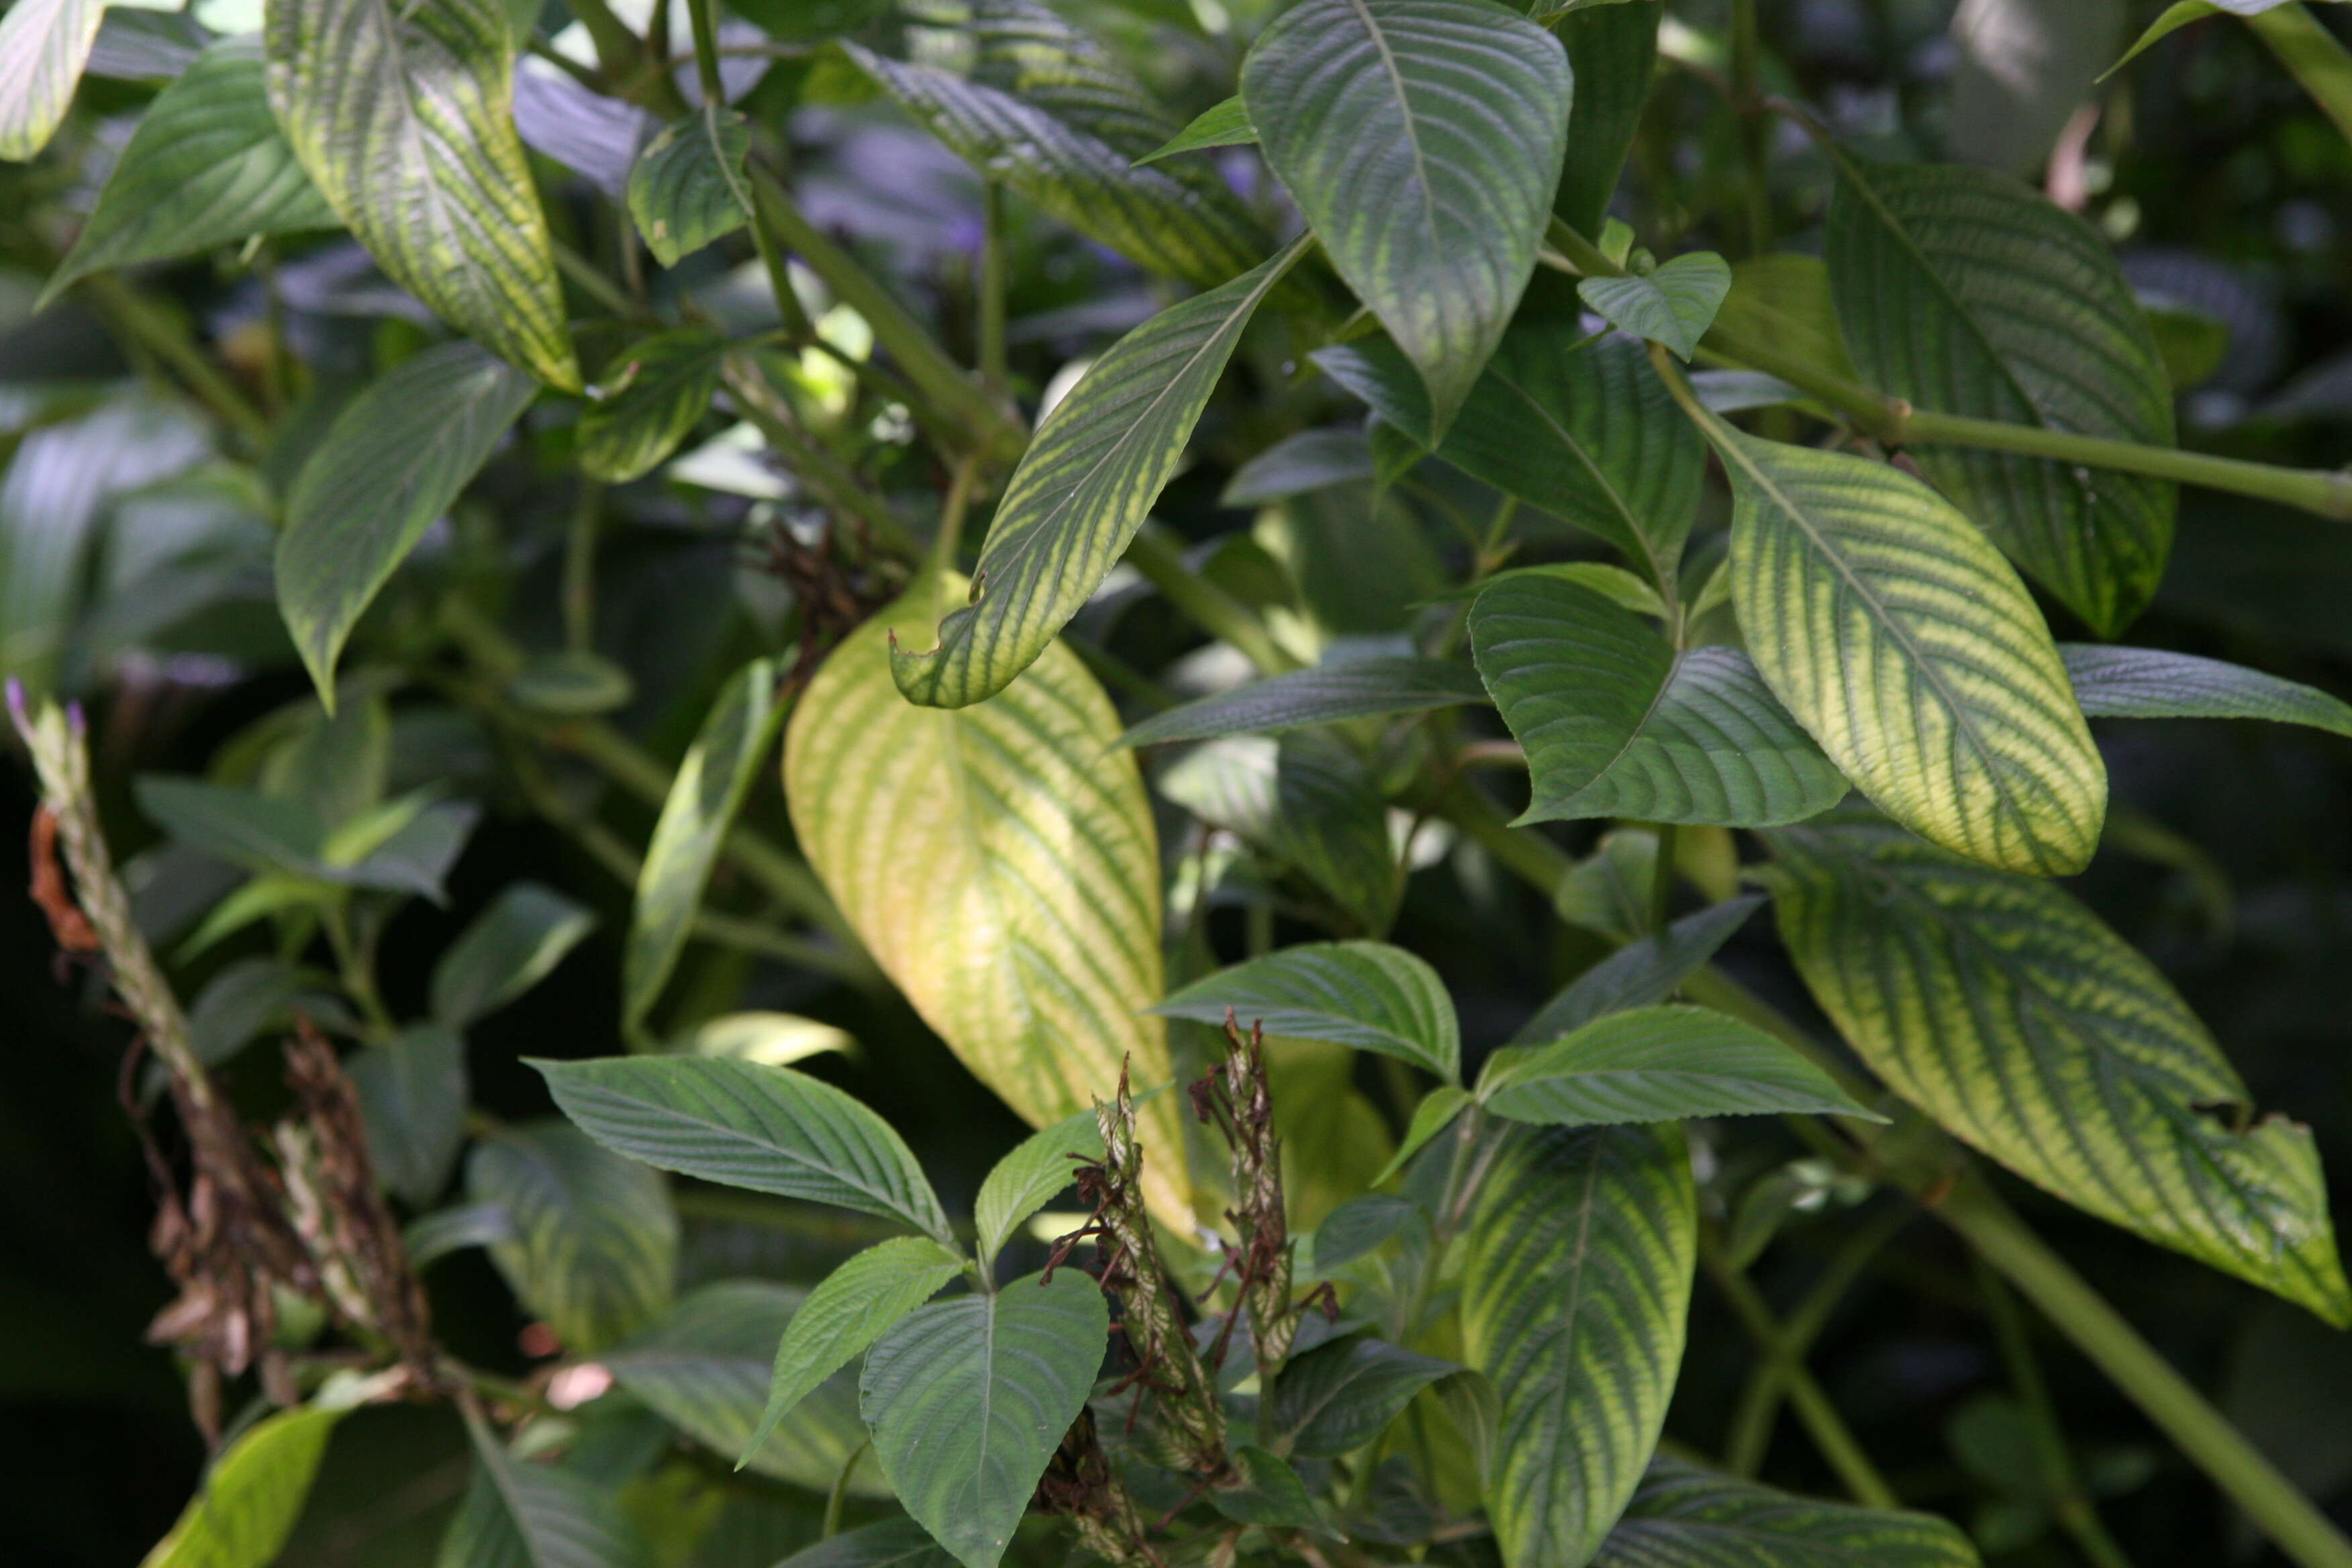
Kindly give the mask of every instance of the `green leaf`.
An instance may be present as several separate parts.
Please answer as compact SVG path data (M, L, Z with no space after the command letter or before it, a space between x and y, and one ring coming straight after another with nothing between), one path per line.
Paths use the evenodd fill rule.
M142 814L162 827L179 844L229 864L258 871L285 870L309 876L324 876L320 862L324 828L315 815L295 802L274 800L257 792L168 775L142 775L133 781L133 794Z
M1648 98L1655 72L1663 6L1645 4L1608 4L1571 12L1552 25L1570 59L1575 86L1567 137L1567 153L1553 211L1580 235L1600 232Z
M1496 583L1517 580L1554 579L1586 587L1626 610L1664 621L1673 614L1655 588L1628 570L1600 561L1570 561L1507 569L1449 591L1444 599L1474 599ZM1685 610L1685 620L1695 623L1706 606L1702 600L1694 599Z
M2352 1324L2352 1297L2338 1264L2317 1154L2306 1128L2274 1116L2254 1121L2246 1089L2213 1039L2161 973L2072 898L2052 886L1989 870L1918 842L1885 822L1860 816L1774 835L1770 878L1782 937L1812 994L1871 1069L1961 1139L2084 1210L2274 1291L2340 1326Z
M1428 963L1402 949L1371 941L1299 944L1230 968L1179 989L1151 1012L1220 1026L1231 1010L1244 1031L1257 1026L1276 1036L1335 1042L1399 1058L1448 1081L1459 1081L1460 1040L1454 1009L1443 982Z
M1720 256L1711 252L1696 252L1676 257L1656 266L1650 273L1616 278L1592 277L1582 280L1578 289L1583 300L1604 319L1634 336L1662 343L1687 363L1700 340L1713 323L1731 287L1731 269Z
M953 1233L920 1166L899 1135L881 1118L844 1091L793 1068L724 1058L638 1057L573 1062L535 1061L562 1112L602 1145L636 1161L704 1180L876 1215L949 1241Z
M1094 1110L1079 1111L1030 1136L991 1169L976 1197L974 1210L978 1260L983 1276L991 1276L999 1252L1019 1226L1075 1182L1078 1161L1100 1161L1106 1151Z
M1131 747L1244 733L1274 733L1349 720L1484 702L1486 695L1474 670L1456 662L1407 655L1344 659L1271 677L1174 707L1127 731L1117 744Z
M1530 278L1559 175L1572 98L1569 62L1558 40L1522 18L1478 0L1301 0L1266 27L1242 65L1242 93L1268 163L1298 205L1334 267L1412 362L1428 391L1433 437L1445 434L1497 342Z
M1443 1084L1430 1091L1418 1105L1394 1155L1369 1184L1379 1187L1406 1164L1424 1146L1453 1125L1462 1111L1475 1101L1473 1095L1454 1084Z
M787 733L783 774L795 832L804 853L869 952L963 1063L1032 1126L1051 1125L1110 1097L1124 1068L1144 1086L1171 1078L1164 1026L1139 1012L1163 994L1159 855L1150 806L1131 754L1109 753L1121 727L1113 707L1074 653L1055 643L994 701L956 712L912 706L897 692L884 652L889 629L927 615L931 595L920 587L837 646L801 698ZM1182 1172L1160 1160L1147 1166L1147 1192L1164 1220L1188 1225L1192 1203ZM1173 1101L1144 1108L1145 1143L1168 1151L1182 1145Z
M2218 660L2160 650L2070 643L2060 649L2079 705L2086 716L2116 718L2241 718L2299 724L2352 737L2352 705L2318 689Z
M535 395L534 383L473 342L460 340L421 351L368 386L340 415L293 484L276 553L277 595L288 628L330 712L334 709L334 666L352 626L430 524L449 508Z
M42 151L68 110L102 18L100 0L18 0L0 20L0 161L27 163Z
M1293 868L1326 892L1343 913L1370 932L1384 931L1393 918L1402 889L1385 806L1360 757L1343 743L1303 731L1276 740L1234 736L1207 742L1165 768L1155 781L1160 793L1203 821L1229 829L1270 858Z
M433 1016L453 1029L462 1029L522 994L551 973L571 950L594 929L595 918L585 907L539 883L520 880L505 887L437 961L430 982Z
M933 652L917 653L890 646L890 673L908 700L932 707L963 708L998 694L1041 655L1112 569L1179 464L1194 426L1254 311L1302 251L1296 244L1262 267L1153 316L1105 353L1043 421L1005 489L977 563L970 605L945 616Z
M1734 263L1732 287L1717 315L1717 324L1727 331L1844 379L1860 379L1842 338L1827 267L1819 256L1779 251Z
M1283 1370L1268 1402L1264 1422L1272 1438L1282 1450L1304 1458L1339 1458L1371 1443L1423 1388L1460 1370L1456 1363L1420 1354L1368 1336L1357 1336L1327 1343L1292 1360Z
M1946 1521L1926 1514L1813 1501L1662 1456L1654 1461L1622 1519L1601 1544L1592 1568L1978 1568L1979 1555L1966 1535Z
M239 1436L214 1464L202 1487L168 1534L142 1559L142 1568L267 1568L276 1561L300 1512L341 1410L304 1406L271 1415Z
M479 1416L468 1412L465 1418L477 1459L472 1482L442 1541L436 1568L484 1568L492 1564L528 1568L647 1568L652 1558L642 1537L623 1514L611 1493L576 1473L514 1458Z
M781 1425L754 1448L750 1442L770 1389L772 1359L803 1304L802 1292L764 1281L728 1280L698 1288L638 1334L599 1358L625 1393L730 1464L742 1455L749 1468L813 1492L827 1493L846 1470L852 1496L879 1498L889 1494L870 1456L859 1457L867 1435L858 1412L855 1377L845 1372L828 1379L798 1404L793 1419Z
M635 693L634 682L625 668L589 650L565 648L534 656L507 681L506 695L530 712L562 718L586 718L613 712L628 704Z
M1300 1476L1287 1461L1264 1448L1244 1444L1233 1451L1237 1475L1234 1484L1214 1488L1208 1493L1212 1506L1230 1520L1276 1529L1326 1530L1322 1514Z
M792 1555L775 1568L953 1568L957 1560L942 1548L912 1519L898 1518L834 1536Z
M1153 151L1134 161L1134 166L1140 167L1178 153L1209 148L1239 145L1255 145L1259 139L1246 106L1239 96L1230 97L1199 114L1179 132Z
M1696 1199L1681 1129L1658 1127L1511 1130L1483 1187L1469 1233L1461 1305L1466 1358L1500 1392L1501 1419L1486 1502L1505 1562L1517 1565L1588 1561L1633 1494L1655 1447L1682 1356L1696 1242Z
M2176 393L2196 388L2211 377L2220 368L2231 344L2231 328L2226 321L2193 305L2141 292L2137 296L2166 370L2168 384Z
M1733 602L1751 655L1769 686L1845 774L1881 808L1922 836L1991 865L2043 875L2074 873L2086 865L2096 845L2106 794L2105 768L2077 708L2041 614L2014 572L1969 521L1927 487L1889 467L1853 456L1754 440L1709 417L1707 432L1723 456L1735 492L1730 564Z
M1217 500L1220 507L1239 508L1261 506L1320 489L1375 479L1373 458L1365 432L1356 426L1299 431L1257 455L1237 469Z
M1676 1120L1692 1117L1769 1114L1834 1114L1877 1121L1886 1120L1849 1099L1820 1068L1780 1042L1749 1025L1708 1009L1686 1006L1649 1006L1611 1014L1549 1044L1504 1047L1490 1058L1477 1087L1480 1102L1498 1116L1538 1125L1579 1126Z
M247 237L338 227L341 221L299 166L268 107L260 47L252 37L231 37L215 42L151 102L110 174L92 214L41 294L45 304L82 276L238 243Z
M1664 1002L1694 973L1706 965L1764 900L1751 894L1705 909L1674 921L1664 932L1646 935L1597 963L1548 1002L1514 1037L1513 1044L1538 1044L1562 1037L1591 1021L1619 1012Z
M750 124L742 114L715 103L688 118L667 125L647 143L630 170L625 192L630 214L647 246L664 267L674 267L688 255L748 225L751 216L745 165L750 145Z
M638 876L632 921L624 955L622 989L624 1029L638 1029L658 998L680 954L727 834L770 750L784 710L776 698L782 673L772 660L755 659L740 669L709 710L670 786Z
M1239 201L1219 184L1181 177L1174 172L1130 164L1130 156L1080 125L998 89L928 66L892 61L851 42L839 46L882 89L959 156L1026 197L1041 210L1148 268L1204 287L1223 283L1253 266L1267 247L1267 237Z
M415 1209L427 1205L446 1184L463 1142L468 1086L464 1042L453 1027L438 1022L415 1025L383 1043L368 1046L348 1059L347 1070L360 1099L371 1162L383 1187Z
M592 391L594 400L582 415L577 433L581 468L592 478L617 484L637 479L666 459L704 416L719 385L726 343L717 334L698 327L657 333L633 345L603 368Z
M548 231L512 117L513 38L499 0L423 0L400 7L385 0L267 0L264 31L270 101L294 153L315 185L389 276L448 321L507 361L562 391L581 388Z
M1705 444L1687 421L1678 416L1638 341L1614 333L1589 340L1574 323L1520 323L1506 334L1435 454L1471 476L1592 532L1624 552L1651 583L1670 587L1699 500L1706 468ZM1390 423L1428 447L1429 405L1403 356L1386 340L1368 339L1314 353L1314 363Z
M1519 824L1596 816L1748 826L1800 820L1832 806L1846 792L1845 781L1773 696L1745 655L1727 647L1676 650L1643 620L1579 583L1528 575L1493 584L1475 601L1468 619L1477 668L1528 757L1533 797Z
M2168 447L2175 439L2171 389L2150 330L2105 239L2080 219L2003 174L1953 165L1864 165L1842 158L1824 243L1843 339L1866 381L1923 409ZM1909 448L1926 474L2021 565L2103 636L2113 636L2146 605L2165 569L2178 491L2170 482L2014 454L1918 444Z
M868 1352L860 1384L862 1406L886 1473L906 1510L967 1568L995 1568L1046 1465L1085 1405L1107 1347L1108 1315L1097 1281L1067 1268L1047 1283L1032 1275L992 1295L967 1296L923 1307L898 1322Z
M674 1294L678 1234L677 1218L662 1179L651 1170L603 1151L574 1127L552 1121L504 1130L476 1143L467 1164L468 1201L504 1208L512 1226L512 1239L492 1245L491 1258L524 1305L546 1321L564 1346L591 1352L625 1337L662 1310Z
M2223 7L2212 0L2178 0L2157 17L2131 46L2098 79L2103 82L2119 71L2135 58L2181 27L2221 13ZM2268 4L2281 4L2285 0L2268 0Z
M1330 1278L1349 1264L1376 1252L1423 1216L1420 1207L1403 1197L1374 1193L1355 1197L1337 1206L1314 1231L1302 1256L1302 1265L1311 1265L1311 1277ZM1424 1218L1417 1228L1426 1234L1429 1228Z
M757 1452L780 1422L830 1377L861 1353L894 1324L929 1300L967 1267L962 1256L928 1237L892 1237L851 1257L811 1291L794 1312L777 1346L767 1403L744 1448L746 1459Z

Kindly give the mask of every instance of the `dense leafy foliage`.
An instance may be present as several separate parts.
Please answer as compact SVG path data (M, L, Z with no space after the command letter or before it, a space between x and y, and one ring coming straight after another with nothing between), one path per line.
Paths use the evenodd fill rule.
M138 1136L105 1152L157 1205L139 1301L211 1460L136 1530L152 1568L359 1563L441 1568L1911 1568L2217 1560L2263 1542L2301 1568L2352 1568L2324 1496L2352 1485L2352 1305L2329 1205L2351 1133L2341 803L2352 780L2343 336L2352 240L2352 62L2338 6L2264 0L2156 6L2130 46L2120 0L208 0L183 11L14 0L0 40L0 659L32 798L23 994L132 1034L79 1119ZM136 1338L83 1326L31 1272L0 1274L0 1319L45 1391Z

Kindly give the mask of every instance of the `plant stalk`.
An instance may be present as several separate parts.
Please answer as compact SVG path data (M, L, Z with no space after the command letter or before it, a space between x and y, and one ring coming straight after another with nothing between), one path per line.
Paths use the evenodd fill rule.
M2352 53L2299 2L2278 5L2242 18L2348 140L2352 140Z
M1191 569L1166 531L1147 521L1135 535L1124 557L1182 613L1202 629L1234 645L1265 675L1299 668L1301 663L1276 644L1261 618L1248 605Z
M835 295L866 320L874 336L961 447L993 456L1011 457L1025 439L1016 418L940 349L929 331L840 246L806 219L771 170L755 163L751 170L755 220L768 227L782 247L799 256Z
M1961 1183L1934 1211L2075 1345L2227 1494L2289 1559L2305 1568L2352 1568L2352 1542L2102 1298L1978 1180Z
M1817 368L1807 360L1717 324L1702 339L1701 349L1715 357L1770 374L1819 400L1884 446L1952 445L2043 458L2189 484L2268 500L2337 521L2352 521L2352 471L2301 469L2115 439L1916 409L1905 400L1886 396L1859 383ZM1549 230L1549 263L1582 276L1621 276L1624 270L1568 226L1555 219Z

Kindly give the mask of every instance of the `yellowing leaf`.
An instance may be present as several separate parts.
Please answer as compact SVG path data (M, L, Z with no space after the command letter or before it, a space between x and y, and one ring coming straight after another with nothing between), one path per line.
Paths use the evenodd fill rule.
M268 0L264 31L270 102L304 171L388 275L446 320L521 369L562 390L577 391L583 383L571 343L548 231L512 117L514 49L505 9L497 0L422 0L398 7L387 0Z
M1138 1088L1164 1083L1171 1074L1162 1022L1141 1013L1163 995L1159 855L1153 821L1132 752L1113 751L1122 727L1107 697L1070 650L1049 642L1030 669L987 703L956 710L912 706L894 687L886 644L890 626L925 624L939 585L923 584L844 641L811 683L788 726L783 774L795 830L812 864L874 958L966 1065L1034 1127L1056 1122L1110 1095L1125 1065ZM1141 1110L1154 1208L1173 1223L1191 1223L1175 1096L1163 1096Z

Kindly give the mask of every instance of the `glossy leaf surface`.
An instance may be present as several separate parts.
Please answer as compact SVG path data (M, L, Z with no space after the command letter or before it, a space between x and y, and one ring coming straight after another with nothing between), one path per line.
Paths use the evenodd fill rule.
M1957 1135L2078 1207L2295 1300L2338 1325L2352 1322L2352 1300L2337 1258L2318 1158L2307 1129L2275 1116L2255 1118L2245 1085L2165 976L2076 901L2054 887L1976 865L1922 843L1884 821L1857 816L1775 835L1771 879L1781 934L1812 993L1874 1072Z
M1479 0L1304 0L1280 15L1259 37L1242 67L1242 95L1268 163L1294 198L1336 268L1413 363L1428 391L1434 436L1452 425L1527 286L1559 174L1572 94L1568 60L1557 39L1520 18Z
M1138 724L1120 737L1119 745L1131 747L1244 733L1274 733L1352 719L1407 712L1486 701L1486 693L1474 670L1458 663L1416 656L1376 656L1330 663L1255 680L1225 692L1179 705Z
M1696 1200L1681 1129L1667 1127L1500 1130L1508 1141L1484 1184L1468 1239L1462 1310L1466 1357L1502 1396L1496 1458L1485 1495L1504 1561L1514 1568L1589 1560L1631 1499L1655 1447L1681 1360L1696 1247Z
M1553 577L1526 576L1493 584L1474 603L1469 624L1478 670L1528 756L1533 797L1521 823L1593 816L1751 826L1803 819L1832 805L1845 792L1845 782L1736 648L1703 647L1679 653L1640 617L1580 584Z
M750 124L740 113L714 105L666 127L648 142L631 168L626 189L630 215L648 247L664 267L675 267L683 258L751 222L751 200L745 167L750 143Z
M2105 718L2193 718L2247 719L2303 725L2352 737L2352 705L2319 689L2215 659L2162 650L2097 645L2061 644L2061 653L2078 702L2086 716Z
M260 46L252 38L236 37L215 42L147 107L100 192L97 206L44 289L44 300L53 299L81 276L242 242L247 237L337 227L341 222L297 163L269 109Z
M1150 318L1101 356L1042 423L1005 489L976 565L970 605L945 616L931 652L890 647L890 674L909 700L933 707L961 708L996 695L1036 660L1116 563L1180 462L1192 430L1252 315L1299 252L1295 247L1275 260Z
M1825 245L1844 342L1866 380L1923 409L2166 447L2175 440L2170 389L2151 331L2105 241L2080 219L2000 174L1952 165L1864 164L1843 160ZM2177 492L2167 481L2026 456L1924 445L1910 448L1929 478L2027 571L2103 635L2113 635L2135 616L2153 594L2168 553Z
M1676 412L1636 340L1615 333L1591 340L1575 324L1536 321L1513 326L1466 396L1460 417L1434 447L1442 459L1517 499L1588 530L1622 550L1652 584L1671 586L1699 500L1706 462L1704 440ZM1377 337L1317 352L1315 363L1396 428L1431 447L1429 402L1396 346Z
M317 188L393 279L507 362L562 391L581 386L548 231L512 116L514 43L499 0L425 0L403 7L383 0L268 0L264 34L270 101L297 158Z
M605 1148L646 1164L717 1183L871 1214L943 1238L953 1234L920 1167L902 1139L881 1118L846 1093L793 1068L726 1058L640 1057L561 1063L536 1062L563 1113Z
M1683 360L1689 361L1702 337L1714 321L1732 285L1729 266L1713 252L1695 252L1668 259L1648 273L1618 278L1591 277L1580 283L1580 295L1597 313L1630 334L1665 345Z
M1336 1042L1396 1058L1450 1081L1459 1078L1460 1037L1453 1005L1436 972L1426 962L1400 948L1371 941L1297 944L1230 968L1181 988L1151 1011L1213 1025L1223 1025L1229 1009L1244 1033L1260 1025L1272 1035Z
M570 1124L548 1121L508 1129L476 1144L468 1160L467 1194L475 1204L495 1205L508 1216L508 1238L491 1244L492 1259L523 1304L544 1320L566 1347L591 1352L624 1338L660 1313L674 1295L678 1240L677 1219L660 1175L644 1166L607 1152Z
M332 709L335 665L352 627L427 528L452 505L536 394L534 383L468 340L423 350L370 385L340 415L292 487L276 553L277 593L286 624L325 702Z
M2042 616L2013 571L1969 521L1920 481L1858 457L1760 441L1711 422L1736 493L1730 564L1732 599L1753 658L1772 690L1847 776L1881 808L1925 837L1992 866L2046 876L2079 871L2093 853L2105 809L2106 776Z
M1577 1126L1679 1120L1692 1117L1774 1114L1837 1114L1883 1121L1841 1091L1818 1067L1754 1026L1707 1009L1686 1006L1651 1006L1613 1013L1550 1043L1508 1047L1490 1058L1478 1085L1480 1102L1498 1116L1538 1125Z
M995 1568L1043 1471L1087 1399L1107 1346L1108 1315L1101 1289L1083 1272L1065 1268L1047 1285L1033 1275L990 1295L962 1297L922 1308L898 1323L869 1351L860 1384L861 1403L883 1466L905 1508L967 1568Z
M771 1387L771 1363L805 1300L800 1291L764 1281L738 1279L700 1286L635 1336L600 1357L622 1389L721 1459L809 1490L827 1493L847 1472L849 1494L857 1497L887 1497L888 1489L870 1455L858 1456L867 1436L857 1408L855 1378L846 1372L829 1378L796 1404L792 1415L755 1445L750 1442Z
M782 673L772 660L755 659L738 671L708 711L699 731L676 773L640 869L623 970L623 1026L634 1029L645 1020L678 960L709 879L743 800L770 752L783 709L777 697Z
M266 1568L277 1560L300 1513L330 1438L343 1411L306 1406L270 1415L238 1436L215 1462L201 1489L166 1536L145 1556L141 1568Z
M806 689L788 730L784 767L787 798L803 850L868 951L969 1068L1034 1126L1056 1122L1110 1095L1124 1067L1139 1088L1166 1082L1171 1074L1163 1026L1139 1012L1162 996L1158 837L1133 761L1109 752L1121 727L1109 701L1073 653L1055 643L995 700L961 711L916 707L898 695L885 656L889 627L924 622L931 598L920 588L842 642ZM1155 1162L1155 1207L1171 1218L1191 1212L1180 1174ZM1145 1107L1146 1143L1171 1149L1181 1142L1172 1101Z

